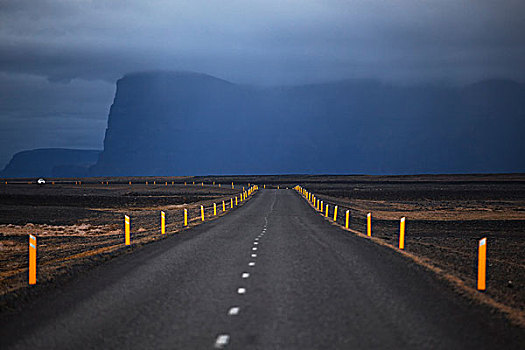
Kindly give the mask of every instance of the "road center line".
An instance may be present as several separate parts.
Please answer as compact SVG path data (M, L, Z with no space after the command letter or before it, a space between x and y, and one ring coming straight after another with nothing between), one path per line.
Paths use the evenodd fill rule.
M231 307L228 312L228 315L238 315L240 308L238 307Z
M230 337L228 334L222 334L218 336L215 342L214 348L221 349L223 348L228 344Z

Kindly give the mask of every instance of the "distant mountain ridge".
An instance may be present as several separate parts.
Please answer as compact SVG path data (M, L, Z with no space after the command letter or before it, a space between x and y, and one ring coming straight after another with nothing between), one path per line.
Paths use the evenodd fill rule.
M24 151L16 153L4 169L0 172L0 176L5 178L12 177L77 177L86 176L89 167L95 164L101 151L97 150L86 150L53 148L47 148L45 149L37 149Z
M525 130L525 85L509 80L488 80L460 87L430 86L395 86L372 80L351 80L295 86L261 88L236 84L201 73L155 71L131 73L118 80L116 94L109 114L103 149L93 160L94 152L71 173L90 175L180 175L305 173L350 174L354 173L383 174L504 172L525 172L525 142L522 135ZM66 175L67 167L59 168L55 157L52 168ZM8 165L1 175L18 173L12 169L22 169Z
M525 129L525 85L505 80L489 80L459 88L431 86L398 87L371 80L348 80L331 83L265 88L238 85L205 74L176 72L150 72L127 75L117 82L117 92L110 112L103 151L91 173L101 175L237 174L296 173L374 173L519 172L525 171L524 143L521 134Z

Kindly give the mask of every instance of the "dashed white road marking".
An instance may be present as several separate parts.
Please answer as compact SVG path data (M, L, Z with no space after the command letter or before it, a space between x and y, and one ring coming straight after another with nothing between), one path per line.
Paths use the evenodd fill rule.
M238 307L231 307L228 312L228 315L238 315L240 308Z
M253 247L252 250L255 251L257 250L257 247Z
M215 342L214 348L221 349L223 348L228 344L230 337L228 334L222 334L218 336Z
M251 254L251 257L255 258L256 256L257 258L257 254Z
M246 289L244 288L238 288L238 294L244 294L246 293Z
M258 245L258 242L255 242L252 244L257 245Z
M249 262L249 264L247 265L251 266L255 266L255 262Z
M242 274L242 278L247 279L245 278L249 278L250 274L245 272L243 273Z

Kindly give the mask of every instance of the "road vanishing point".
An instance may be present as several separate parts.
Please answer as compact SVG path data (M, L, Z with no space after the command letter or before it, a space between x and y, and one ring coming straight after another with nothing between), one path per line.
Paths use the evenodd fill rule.
M130 254L122 255L102 264L25 304L20 311L0 319L0 349L336 349L504 349L523 348L523 332L487 308L470 301L433 273L390 249L341 229L321 217L302 197L292 190L259 190L249 202L225 216L140 248Z

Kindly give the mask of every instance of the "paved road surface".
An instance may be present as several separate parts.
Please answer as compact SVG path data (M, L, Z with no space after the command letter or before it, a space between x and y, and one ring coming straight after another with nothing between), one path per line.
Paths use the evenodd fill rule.
M129 255L119 257L44 295L19 314L0 321L0 349L103 349L211 349L215 348L236 349L453 349L518 348L523 345L523 332L510 326L500 318L492 319L485 308L471 305L430 273L394 252L332 226L313 211L301 197L291 190L262 190L244 206L218 220L201 225L177 236L148 245Z

